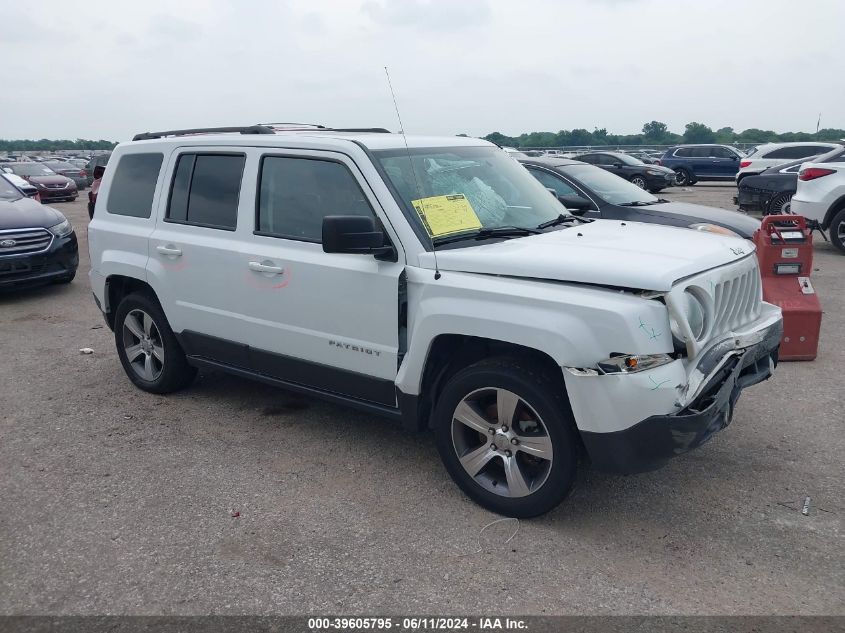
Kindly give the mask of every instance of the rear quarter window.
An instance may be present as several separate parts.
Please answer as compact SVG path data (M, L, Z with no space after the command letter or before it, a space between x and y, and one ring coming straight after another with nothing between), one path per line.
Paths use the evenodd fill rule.
M160 153L136 153L123 155L118 161L111 184L106 209L109 214L143 218L151 217L153 196L160 173L164 155Z

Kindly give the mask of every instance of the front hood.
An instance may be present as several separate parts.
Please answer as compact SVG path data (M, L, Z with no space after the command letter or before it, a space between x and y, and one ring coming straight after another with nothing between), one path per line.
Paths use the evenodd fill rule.
M743 239L659 225L609 220L598 220L591 223L541 234L494 243L437 251L437 265L440 271L464 272L536 279L545 279L658 291L669 291L676 280L744 258L754 250L754 245ZM421 257L421 264L432 269L435 265L432 253L428 252Z
M674 174L674 170L657 164L648 164L647 162L646 167L651 170L656 170L662 173L667 174Z
M669 202L635 208L640 212L644 211L654 216L689 219L690 223L699 222L710 222L731 229L747 239L751 239L755 231L760 228L761 221L743 213L719 208L681 202Z
M24 198L14 201L0 201L0 230L41 227L46 228L56 225L64 220L64 216L53 209L29 198Z

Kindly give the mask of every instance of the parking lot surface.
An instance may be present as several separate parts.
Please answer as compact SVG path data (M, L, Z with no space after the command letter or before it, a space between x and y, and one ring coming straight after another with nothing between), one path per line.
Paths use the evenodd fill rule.
M813 362L781 364L772 380L743 392L732 425L706 445L654 472L622 478L582 470L575 492L554 513L518 524L508 520L478 532L497 517L471 503L448 478L428 434L408 435L390 422L221 374L203 373L191 389L165 397L140 392L125 377L88 285L85 195L76 202L55 205L70 217L80 238L82 263L74 283L0 295L0 614L299 614L303 613L414 614L845 614L845 351L845 258L817 237L814 283L825 310L819 357ZM661 192L661 197L731 208L732 184L704 184ZM811 498L809 515L800 512L807 496Z

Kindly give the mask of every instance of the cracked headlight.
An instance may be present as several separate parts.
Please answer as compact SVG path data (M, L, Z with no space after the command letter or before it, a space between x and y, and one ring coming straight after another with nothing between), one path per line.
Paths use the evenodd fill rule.
M48 230L55 236L59 238L64 237L70 234L74 230L71 224L68 219L64 219L63 221L55 225L51 226Z
M701 301L689 290L685 290L680 298L680 302L686 319L694 339L700 341L704 334L706 327L706 315L705 308ZM673 317L670 320L670 327L673 335L677 341L684 343L686 338L680 326Z

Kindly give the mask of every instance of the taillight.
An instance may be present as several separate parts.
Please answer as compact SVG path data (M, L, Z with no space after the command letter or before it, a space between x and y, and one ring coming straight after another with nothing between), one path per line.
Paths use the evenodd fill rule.
M748 160L744 160L740 161L740 168L745 168L749 166L750 166L752 161Z
M816 167L811 167L800 170L798 178L803 181L810 181L831 174L836 173L836 170Z
M80 171L80 177L84 178L87 177L87 173L84 169Z
M662 166L662 159L657 159L655 163L656 164Z

